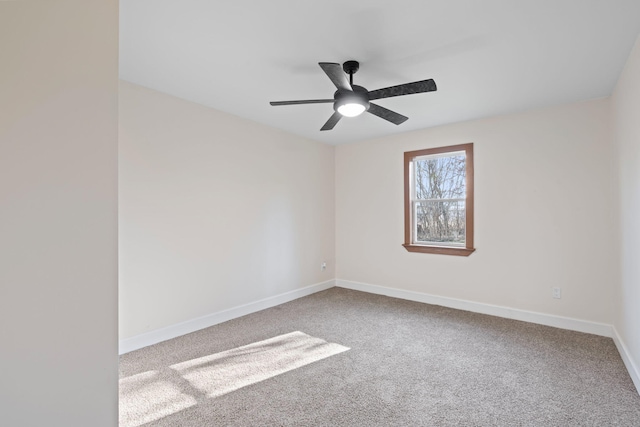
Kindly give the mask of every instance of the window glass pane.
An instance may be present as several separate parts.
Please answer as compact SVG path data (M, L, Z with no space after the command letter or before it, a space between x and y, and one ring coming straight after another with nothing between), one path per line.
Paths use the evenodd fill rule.
M465 200L458 201L437 201L415 202L415 233L416 242L431 242L441 244L458 244L463 245L465 242L465 226L466 222L465 213Z
M465 182L465 154L446 157L424 158L414 160L413 165L415 177L415 198L419 200L430 199L441 199L464 198L466 193Z

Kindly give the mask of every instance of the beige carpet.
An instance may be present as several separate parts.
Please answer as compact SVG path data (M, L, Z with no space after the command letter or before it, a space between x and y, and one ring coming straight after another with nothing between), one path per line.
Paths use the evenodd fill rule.
M611 339L342 289L336 288L121 356L120 373L120 426L140 426L640 426L640 399Z

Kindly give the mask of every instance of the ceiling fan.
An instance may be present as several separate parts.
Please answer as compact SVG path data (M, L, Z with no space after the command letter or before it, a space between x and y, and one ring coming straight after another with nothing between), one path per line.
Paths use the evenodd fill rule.
M359 70L359 63L353 59L342 64L321 62L318 64L337 88L332 99L324 99L269 102L273 106L325 103L332 103L335 111L321 129L321 131L332 130L343 116L350 117L355 117L366 111L392 123L398 125L406 121L407 117L378 105L369 101L385 98L434 91L438 90L434 80L430 79L369 91L363 87L353 84L353 75Z

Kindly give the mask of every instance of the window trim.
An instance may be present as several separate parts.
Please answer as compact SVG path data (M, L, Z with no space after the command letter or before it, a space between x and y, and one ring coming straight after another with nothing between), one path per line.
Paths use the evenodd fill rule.
M463 144L405 152L404 155L404 210L405 234L403 247L410 252L443 254L445 255L468 256L475 251L474 244L474 178L473 155L473 143ZM465 247L426 245L412 243L412 231L411 190L411 179L410 166L413 160L418 157L449 153L459 152L465 151L466 195L466 199L465 208L466 212L465 231Z

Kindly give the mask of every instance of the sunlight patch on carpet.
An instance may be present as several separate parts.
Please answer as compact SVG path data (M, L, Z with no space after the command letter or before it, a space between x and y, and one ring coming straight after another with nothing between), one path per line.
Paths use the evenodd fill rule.
M170 366L194 387L211 398L223 395L249 385L254 384L348 350L350 348L334 343L330 343L298 331L233 349Z
M197 402L195 398L184 393L180 390L179 386L168 380L159 378L159 373L155 371L148 371L122 379L119 383L119 417L121 426L136 427L157 420L195 405Z

